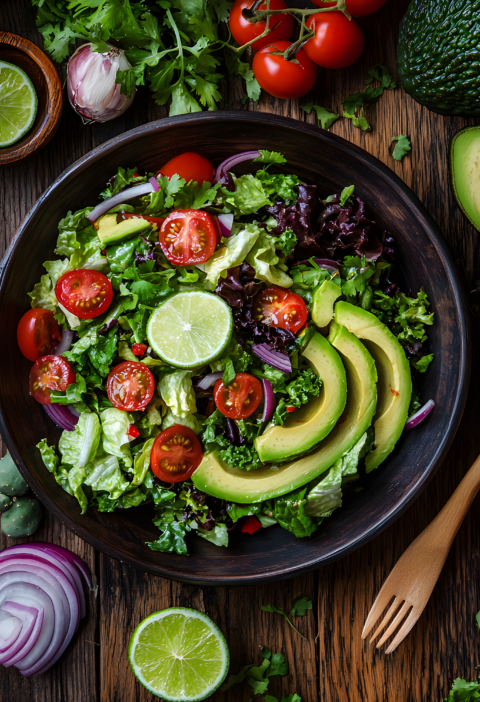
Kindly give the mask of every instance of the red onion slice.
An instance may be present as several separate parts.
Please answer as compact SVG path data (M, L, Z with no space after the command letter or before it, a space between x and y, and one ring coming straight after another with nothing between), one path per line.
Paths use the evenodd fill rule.
M69 330L64 330L62 333L62 339L57 347L53 353L53 355L60 355L69 350L73 340L74 332Z
M120 192L96 206L88 216L88 218L91 222L95 222L100 217L111 209L130 200L137 198L155 191L155 189L149 181L124 190Z
M269 422L273 416L276 406L276 399L271 382L267 379L263 378L262 382L264 394L264 408L262 418L262 422Z
M429 400L427 403L408 419L403 430L407 431L412 429L425 419L435 406L435 402L433 400Z
M77 416L71 412L68 405L63 405L55 403L46 405L42 405L45 411L52 421L60 428L69 431L73 431L78 421L78 416Z
M218 183L221 179L224 173L230 170L239 163L246 161L250 161L261 156L260 151L249 151L247 152L243 152L234 156L232 156L225 160L218 166L215 177L215 183Z
M0 655L12 647L16 642L23 628L23 624L21 619L5 611L0 606Z
M269 345L264 343L265 344L252 345L252 352L269 365L284 372L291 372L292 370L291 361L289 357L279 352L273 350Z
M23 625L20 637L16 641L14 646L9 649L7 660L0 656L0 662L6 667L13 665L27 655L36 643L43 624L44 612L43 606L36 608L22 604L16 601L14 602L6 601L1 608L22 620Z
M157 178L153 177L150 177L148 181L152 186L154 192L159 192L160 188Z
M234 218L234 214L224 214L217 217L222 235L223 237L228 238L231 236Z
M72 565L77 567L83 576L89 588L92 589L93 585L92 576L89 568L85 562L78 556L69 550L55 544L51 544L46 542L36 542L31 544L24 544L23 547L29 547L34 551L37 549L48 552L55 556L61 556ZM16 545L7 550L16 549ZM5 552L0 553L0 559Z
M197 385L200 389L205 390L209 388L219 379L223 377L223 371L217 371L219 372L214 372L206 375Z

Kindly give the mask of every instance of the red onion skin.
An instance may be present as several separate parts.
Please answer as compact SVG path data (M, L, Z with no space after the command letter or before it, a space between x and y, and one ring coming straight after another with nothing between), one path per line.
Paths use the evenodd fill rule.
M81 558L69 550L55 544L51 544L47 542L36 542L28 545L31 548L49 552L54 555L62 556L66 560L73 565L77 567L82 574L89 588L92 589L93 585L92 576L89 568ZM17 548L15 545L8 550ZM2 553L0 553L0 558L1 560Z
M53 403L51 404L42 406L49 417L59 428L69 431L73 431L78 421L78 417L71 413L67 405L62 405Z
M264 394L264 409L262 419L263 422L269 422L274 414L276 406L276 399L271 382L267 379L263 378L262 382Z
M104 201L95 207L87 217L92 222L94 222L111 209L118 205L123 204L129 200L154 192L154 187L148 182L136 185L122 191Z
M271 349L267 344L258 344L252 346L252 352L269 365L284 372L291 372L292 368L290 358L282 354L278 354ZM280 356L282 358L277 361L276 356Z
M64 330L62 333L62 339L55 350L52 353L52 355L60 355L65 352L69 350L74 336L74 332L69 330Z
M408 431L414 428L424 420L430 413L435 407L435 402L432 400L428 400L427 403L409 418L405 424L404 431Z
M219 371L217 372L209 373L196 385L203 390L206 390L212 386L217 380L223 377L223 371Z
M239 163L245 161L253 160L261 155L259 151L251 151L247 152L243 152L234 156L230 157L222 162L217 169L215 177L215 183L220 181L224 172L232 168Z
M219 224L222 235L224 238L228 238L231 236L233 223L233 215L219 215L217 219L218 219Z

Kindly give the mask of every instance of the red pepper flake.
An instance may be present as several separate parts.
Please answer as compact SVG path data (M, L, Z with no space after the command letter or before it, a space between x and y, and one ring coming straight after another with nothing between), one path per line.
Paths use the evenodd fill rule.
M146 344L136 343L132 346L132 351L134 355L138 356L142 356L146 354L147 348L148 348Z
M130 425L128 431L127 430L127 435L134 438L134 439L139 437L140 436L140 432L134 425Z
M286 409L287 412L294 412L297 408L293 406L287 406Z
M398 396L400 393L397 391L393 389L391 389L391 393L395 396Z
M252 534L262 528L262 524L256 515L251 515L253 516L248 516L241 518L240 523L241 521L241 533L247 533Z

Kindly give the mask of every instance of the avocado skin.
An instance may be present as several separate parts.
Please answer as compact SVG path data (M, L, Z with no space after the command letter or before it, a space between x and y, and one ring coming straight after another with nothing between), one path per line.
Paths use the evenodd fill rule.
M464 196L460 187L457 186L457 180L454 162L454 155L456 143L466 133L478 130L478 138L480 142L480 125L473 125L459 130L451 139L449 147L449 166L448 170L450 186L458 206L464 216L475 229L480 232L480 220L474 219L467 211L464 205Z
M405 91L421 104L435 112L446 115L480 116L480 0L412 0L400 24L397 62L399 77Z

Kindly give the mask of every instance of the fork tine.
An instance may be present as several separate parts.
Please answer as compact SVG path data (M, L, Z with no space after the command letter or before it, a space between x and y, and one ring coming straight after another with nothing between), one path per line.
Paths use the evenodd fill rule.
M380 648L387 638L392 635L396 628L412 605L406 602L404 603L398 612L396 616L389 626L380 639L377 644L377 648Z
M403 640L414 626L424 609L413 608L394 639L386 650L386 653L392 653L396 648Z
M391 576L389 576L382 587L367 617L361 636L362 639L366 638L372 629L378 619L391 600L393 595L391 587L386 587Z
M371 644L377 636L388 623L395 612L399 606L403 601L402 599L396 596L391 606L370 640Z

